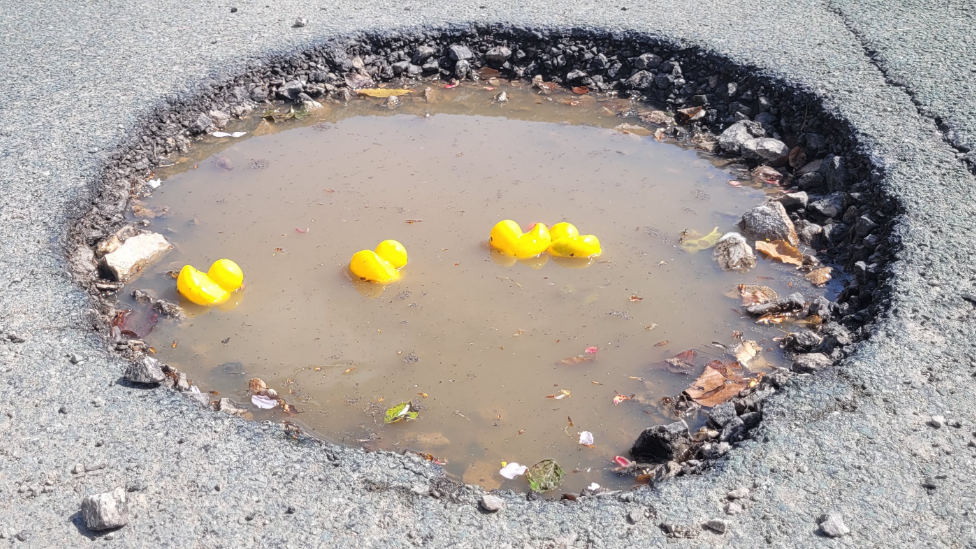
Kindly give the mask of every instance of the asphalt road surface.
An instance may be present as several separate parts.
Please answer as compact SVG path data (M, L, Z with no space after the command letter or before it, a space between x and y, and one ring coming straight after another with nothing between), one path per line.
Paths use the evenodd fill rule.
M0 211L0 331L24 336L24 343L0 342L0 543L13 546L68 547L105 543L129 547L822 547L976 547L974 492L976 441L974 305L962 297L974 293L974 177L970 168L976 136L976 9L971 2L848 0L814 3L751 0L502 2L253 1L53 2L0 0ZM66 270L67 219L85 209L103 161L141 117L163 98L192 92L195 82L239 72L247 60L364 30L436 27L473 22L641 31L710 50L821 95L828 110L851 121L865 152L882 168L887 191L905 207L898 231L904 249L893 267L893 308L874 335L843 364L775 398L766 408L762 441L743 444L724 465L703 476L678 479L632 498L597 498L574 504L527 502L522 494L509 494L502 512L486 515L477 508L478 491L466 490L457 502L427 496L432 471L422 461L288 440L275 425L248 423L194 407L176 392L134 390L113 384L123 367L85 323L91 304ZM123 530L96 536L79 525L80 501L85 495L128 486L132 518ZM658 524L695 527L715 517L729 521L724 536L704 531L692 540L667 539ZM820 535L816 518L827 512L839 512L851 533L835 540ZM752 490L744 512L728 516L723 509L727 491L742 487ZM931 415L944 415L949 423L940 429L928 425ZM292 28L295 17L307 17L307 26Z

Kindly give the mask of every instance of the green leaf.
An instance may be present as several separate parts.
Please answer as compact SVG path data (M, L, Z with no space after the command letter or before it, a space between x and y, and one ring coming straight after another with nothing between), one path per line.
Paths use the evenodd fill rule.
M718 227L715 227L712 232L707 235L703 236L693 229L684 231L681 236L680 243L681 247L688 252L693 253L714 247L722 235L718 230Z
M532 490L538 492L544 492L556 489L560 485L565 472L553 459L544 459L528 469L526 477Z
M410 402L401 402L401 403L388 409L385 414L384 422L387 424L395 423L405 419L408 420L415 420L419 416L419 412L410 410Z

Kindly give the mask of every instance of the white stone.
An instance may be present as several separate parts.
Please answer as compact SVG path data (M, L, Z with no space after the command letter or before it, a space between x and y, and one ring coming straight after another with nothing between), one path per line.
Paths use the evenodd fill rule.
M713 257L719 264L723 270L745 273L755 267L756 263L755 255L752 249L743 236L737 233L731 232L724 235L718 242L713 250Z
M116 281L127 282L135 278L148 266L156 262L173 247L163 236L157 233L144 233L127 239L119 248L103 257L100 266L104 273Z
M489 494L482 495L480 505L485 511L494 513L500 510L504 507L504 500L497 496Z
M124 489L120 487L110 492L88 496L83 500L81 512L87 528L93 531L99 531L122 527L128 523L129 518L126 497Z

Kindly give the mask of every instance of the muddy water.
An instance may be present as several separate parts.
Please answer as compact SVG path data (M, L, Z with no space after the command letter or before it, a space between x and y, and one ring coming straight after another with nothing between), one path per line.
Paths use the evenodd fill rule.
M357 99L347 106L329 105L304 120L257 127L255 119L236 129L250 132L243 139L205 139L195 154L161 173L162 186L143 204L151 209L169 208L170 216L152 221L177 249L132 285L176 301L175 281L164 272L187 263L205 270L214 259L231 258L244 268L246 287L230 305L208 310L183 302L192 317L181 323L162 320L147 339L162 360L187 372L200 387L249 404L248 378L259 377L302 411L298 416L252 409L253 418L288 419L325 438L352 445L429 453L446 462L448 474L487 487L526 488L524 477L509 482L497 474L502 461L534 462L553 457L568 471L563 490L578 490L593 482L612 487L631 485L611 472L613 455L624 455L640 429L667 421L653 405L661 396L677 394L699 375L705 362L722 355L710 342L731 342L733 330L761 343L770 364L783 360L772 338L783 334L777 327L758 326L735 310L740 302L723 295L740 283L765 283L786 294L791 283L812 296L816 291L787 268L762 261L748 276L720 272L708 251L688 254L677 243L682 229L732 231L740 213L763 200L766 190L728 185L733 177L692 150L611 129L625 121L614 114L627 104L563 94L541 97L527 89L508 88L508 104L492 103L493 91L466 87L437 90L434 102L407 97L399 108L390 110L377 99ZM524 225L569 221L600 238L605 253L590 264L537 260L511 264L489 252L486 239L493 224L508 217ZM385 288L353 282L346 268L351 254L391 238L403 242L410 256L402 281ZM382 414L388 407L411 399L421 408L419 420L385 426ZM691 375L672 374L662 367L662 360L693 347L699 356ZM590 345L598 348L594 361L566 366L560 360L581 355ZM579 431L595 435L594 448L578 445ZM615 393L637 396L614 406Z

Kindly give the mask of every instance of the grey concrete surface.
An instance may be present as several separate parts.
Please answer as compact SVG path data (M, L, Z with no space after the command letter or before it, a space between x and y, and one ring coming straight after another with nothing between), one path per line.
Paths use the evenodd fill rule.
M53 2L0 0L0 70L5 86L0 98L0 329L27 341L0 345L0 544L30 547L73 547L101 543L129 547L720 547L976 547L974 516L974 360L973 306L960 295L973 293L974 178L936 125L936 117L972 141L973 82L960 65L973 64L965 4L949 8L916 1L810 4L772 0L666 2L522 1L424 2L339 1L314 4L294 0L213 2ZM821 94L829 110L851 121L865 150L883 170L886 189L906 207L898 232L904 245L893 278L893 309L876 334L843 364L779 395L768 405L760 439L741 446L722 467L704 476L677 480L626 501L613 497L573 504L531 502L511 493L502 512L481 513L476 491L463 491L457 501L427 496L431 471L422 463L386 454L369 454L286 437L279 426L247 423L195 408L175 392L132 390L115 384L124 366L85 325L90 302L66 274L66 219L85 208L101 163L137 120L162 98L188 92L200 79L233 73L247 60L353 31L462 24L471 21L638 30L699 46ZM80 506L83 496L128 486L130 524L117 532L95 535L81 527ZM728 520L727 534L704 531L694 540L667 540L657 524L695 526L715 517ZM839 512L851 534L833 540L819 534L817 518L828 512ZM722 511L726 492L739 487L752 488L746 511L730 517ZM950 424L937 430L926 423L932 414L944 415ZM303 29L290 26L299 15L309 20Z

